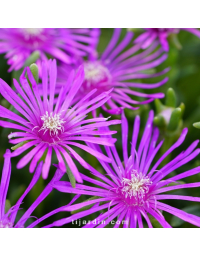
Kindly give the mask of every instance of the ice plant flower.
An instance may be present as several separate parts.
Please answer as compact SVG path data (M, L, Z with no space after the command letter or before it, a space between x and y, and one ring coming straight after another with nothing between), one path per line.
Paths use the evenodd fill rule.
M134 43L138 44L137 43L141 44L142 42L142 48L145 49L148 47L157 40L158 40L164 50L165 51L169 51L169 45L167 39L169 35L173 34L177 34L181 31L179 30L184 30L189 32L195 35L200 38L200 32L198 29L192 28L145 28L145 32L138 36L134 42Z
M0 79L0 92L4 98L8 101L19 114L11 111L0 105L0 117L9 119L15 122L0 120L0 126L18 130L9 134L10 143L15 144L21 144L15 147L15 151L11 153L12 157L17 156L28 150L31 150L17 163L17 168L22 168L31 161L29 168L30 172L34 171L37 163L43 155L45 158L42 174L44 179L48 178L48 174L51 163L52 152L55 151L59 164L61 170L66 171L65 160L78 182L82 182L79 172L70 155L71 154L81 163L79 156L71 146L80 148L99 158L110 161L109 158L98 152L78 142L90 142L105 145L112 146L116 139L100 138L96 136L102 134L96 128L120 123L120 120L115 120L107 121L108 118L94 118L86 119L87 114L91 111L99 107L103 104L110 98L109 91L95 97L88 101L87 99L94 94L96 90L94 90L84 97L76 104L72 106L73 99L80 88L84 79L84 72L83 67L79 68L76 74L72 70L67 82L61 89L55 105L55 91L57 71L56 61L49 60L49 70L43 62L42 71L42 84L43 88L41 96L39 91L38 86L31 72L29 67L25 68L20 78L21 85L14 79L13 81L16 91L12 90L10 86ZM29 81L25 77L27 71ZM108 134L116 133L112 131Z
M169 79L165 78L157 83L151 84L138 82L138 79L155 77L166 73L169 69L166 69L158 73L148 74L149 70L157 67L167 58L167 54L162 54L163 52L162 48L155 50L158 44L155 42L150 48L142 52L139 52L141 48L139 44L133 46L124 52L125 48L129 45L133 37L133 33L129 30L121 42L117 46L121 32L120 28L115 29L112 37L107 47L100 57L96 56L90 56L89 60L82 60L85 72L85 78L82 86L76 98L77 102L83 95L85 95L95 88L97 89L97 95L112 88L111 97L107 104L102 106L103 109L111 114L120 114L123 108L135 109L134 105L138 105L147 103L155 99L164 97L163 93L147 94L133 89L136 88L147 89L156 88L164 84ZM70 68L69 66L62 66L58 71L58 76L61 84L65 81L65 77ZM148 98L144 102L137 98L137 97ZM136 97L135 100L131 97ZM108 105L109 109L105 106Z
M46 53L50 55L62 62L68 64L74 63L78 58L92 54L94 54L93 50L98 40L99 34L99 29L91 29L87 28L83 29L40 28L39 28L0 28L0 53L6 53L5 57L8 59L8 63L10 66L9 71L18 70L23 67L26 61L34 51L39 51L40 56L40 60L47 61ZM40 64L40 61L37 63Z
M107 154L112 160L111 165L100 160L100 162L105 171L105 175L90 167L90 171L96 178L89 177L85 175L81 174L82 179L87 182L87 185L78 184L74 189L69 182L59 181L54 183L53 187L62 192L80 195L86 195L91 196L87 201L62 208L63 211L80 211L71 216L54 222L48 226L61 226L70 222L78 220L93 213L101 212L97 218L85 223L87 228L98 227L104 227L111 222L116 229L121 224L125 227L136 228L137 226L141 229L146 221L148 227L152 228L151 217L155 218L165 229L171 227L164 217L161 211L167 212L187 222L200 227L200 217L185 212L162 202L167 199L180 200L186 200L196 202L200 202L200 198L171 193L171 191L179 189L198 187L200 186L200 182L184 184L180 184L180 180L200 172L200 167L185 171L177 170L180 167L192 160L200 153L200 149L196 147L199 141L194 141L186 150L182 152L164 166L159 167L163 160L174 150L182 144L187 133L187 128L184 128L178 140L159 158L155 159L158 152L162 145L163 141L159 141L159 129L153 126L153 111L150 111L148 119L140 143L138 140L138 136L140 128L140 117L136 116L134 123L130 154L128 154L128 123L123 113L122 116L122 136L123 164L121 161L115 146L111 147L104 147ZM99 146L89 143L92 148L97 149L102 152ZM172 177L166 176L175 170L178 173ZM102 128L101 131L107 131L109 128ZM165 193L170 191L170 194ZM175 183L168 186L171 183Z
M41 176L42 166L42 162L39 163L37 168L29 185L23 194L19 199L16 204L17 205L12 206L7 212L5 212L5 208L7 193L9 186L11 174L11 163L9 155L9 150L7 150L7 155L4 160L4 164L2 174L0 188L0 228L21 228L25 227L25 224L28 219L32 217L31 215L32 213L36 208L50 193L53 189L52 184L56 181L60 180L63 175L62 171L58 169L57 170L53 178L45 188L39 196L28 209L18 221L16 221L16 217L21 208L20 208L23 201L26 196L31 190L37 182L40 176ZM43 217L38 219L38 221L44 220L45 218ZM31 224L32 228L35 225Z

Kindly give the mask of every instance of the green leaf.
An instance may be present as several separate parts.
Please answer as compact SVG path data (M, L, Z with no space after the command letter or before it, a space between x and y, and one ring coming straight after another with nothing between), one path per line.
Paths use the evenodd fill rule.
M179 108L177 108L173 110L171 115L169 123L167 127L168 130L173 131L177 129L181 118L181 109Z
M19 148L29 142L30 141L24 141L20 143L19 143L12 147L10 148L13 150L15 150Z
M155 106L157 113L159 113L165 109L165 107L161 102L159 99L155 99L154 104L155 102Z
M159 114L153 118L155 119L153 120L154 124L155 125L159 127L164 127L165 125L165 120L163 116Z
M179 107L181 110L181 116L182 118L185 108L185 104L183 103L181 103Z
M171 88L170 87L167 91L166 96L166 106L175 108L176 106L176 96L174 90Z
M67 163L64 157L63 158L66 168L66 172L69 178L69 180L73 188L77 187L76 186L76 180Z
M197 123L193 123L193 126L198 129L200 129L200 122L195 122Z
M30 69L36 82L37 84L39 80L39 73L38 66L34 63L30 65Z
M68 165L67 166L67 174L69 178L69 180L73 188L77 187L76 186L76 180Z

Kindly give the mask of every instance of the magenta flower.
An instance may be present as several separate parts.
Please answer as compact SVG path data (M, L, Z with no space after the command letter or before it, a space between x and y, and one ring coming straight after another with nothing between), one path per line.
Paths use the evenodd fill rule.
M148 74L147 71L158 66L167 58L167 54L162 55L163 51L162 49L155 50L158 44L156 42L148 49L139 53L140 45L135 45L124 52L125 49L131 41L133 37L133 33L129 31L121 42L117 45L120 37L121 29L116 28L114 33L107 47L101 56L90 56L89 60L86 61L82 60L85 72L85 79L76 98L77 101L84 95L88 93L95 88L97 89L97 95L112 88L111 98L102 108L110 114L120 114L123 108L136 109L131 105L138 105L147 103L155 99L164 97L164 93L146 94L133 89L136 88L149 89L156 88L166 83L168 79L166 78L159 82L152 84L140 83L137 81L130 81L132 80L155 77L164 74L169 70L168 68L158 73L152 74ZM62 66L58 71L59 84L65 83L65 78L71 67L67 66ZM133 100L132 97L138 97L147 98L147 100L140 102L140 100ZM106 105L107 105L111 108L109 110Z
M79 172L70 155L73 154L74 158L81 163L81 157L75 152L71 146L78 147L97 157L109 162L111 161L108 157L94 150L89 147L77 142L90 142L105 145L112 146L116 139L99 138L95 136L103 133L96 128L121 123L120 120L107 121L108 118L94 118L86 119L87 114L104 104L110 97L109 92L104 92L88 101L88 98L94 94L96 90L94 90L84 97L76 104L72 106L73 99L80 88L84 79L84 72L83 67L79 68L76 74L72 71L66 84L61 89L55 105L54 101L57 70L55 60L49 62L49 71L44 62L42 69L42 87L43 85L42 95L40 95L38 87L29 68L25 68L20 78L21 86L14 78L13 82L17 93L7 84L0 78L0 93L20 114L15 113L0 105L0 117L9 119L15 122L0 120L0 126L18 130L17 132L12 132L8 137L11 144L25 143L11 153L12 157L20 155L28 150L31 150L17 163L17 168L22 168L31 161L29 169L32 173L41 157L46 155L45 162L43 166L42 174L44 179L48 178L48 174L51 163L52 153L54 151L58 160L60 169L66 171L64 159L73 173L77 181L82 182ZM32 85L31 87L25 75L27 71L28 78ZM114 130L108 134L116 133ZM47 93L50 92L48 98Z
M39 51L40 55L40 60L48 62L47 61L46 53L61 61L64 63L69 64L74 63L78 58L92 54L94 56L94 48L98 40L99 34L99 29L72 29L38 28L0 28L0 53L6 53L5 57L8 59L8 63L10 67L8 71L17 70L23 67L28 57L35 51ZM38 61L38 65L41 63Z
M180 32L180 30L184 30L189 32L195 35L200 38L200 32L198 29L192 28L145 28L145 32L138 36L134 42L135 44L139 43L143 49L146 49L148 47L157 40L158 40L164 50L165 51L169 51L169 45L167 39L170 34L176 34Z
M72 221L75 221L93 213L101 212L99 216L83 227L104 227L111 222L116 229L122 223L124 227L137 228L135 227L143 228L144 220L151 229L152 225L149 217L153 216L163 227L167 228L171 227L164 217L161 211L167 212L187 222L200 227L200 217L194 216L160 201L168 199L200 202L200 198L176 194L167 194L166 192L184 188L200 187L200 182L184 184L177 182L187 177L196 174L200 172L200 167L195 168L178 174L172 177L166 176L175 170L192 160L200 153L200 149L195 149L199 141L194 141L186 150L182 152L164 166L159 168L160 164L171 152L182 144L187 133L187 128L184 128L178 140L156 161L154 159L162 145L163 141L159 141L159 129L153 126L153 111L150 111L148 120L145 127L142 137L139 144L138 137L140 126L140 117L136 116L134 124L130 155L128 158L128 145L127 141L128 133L128 121L122 113L122 135L123 163L122 163L115 147L104 147L107 154L112 160L111 165L100 160L100 162L106 173L105 176L90 166L90 171L96 178L94 179L82 174L81 175L82 179L87 182L87 185L78 184L74 189L69 182L59 181L54 183L53 187L62 192L95 197L87 201L69 206L63 207L61 211L73 211L81 209L82 211L74 214L70 217L56 221L48 226L61 226ZM90 147L102 152L99 146L89 143ZM109 130L108 128L101 128L100 130L105 132ZM166 186L173 182L178 183L171 186ZM89 207L83 210L82 207Z
M8 188L9 187L11 172L11 163L9 155L9 150L7 150L7 155L4 160L4 166L3 168L0 189L0 228L23 228L26 222L31 216L32 213L36 208L50 193L53 189L52 184L56 181L60 180L64 173L58 169L55 174L53 178L45 188L41 194L17 222L15 221L18 211L20 211L20 207L23 202L24 199L37 182L41 174L42 168L42 162L39 163L31 182L23 194L19 199L16 204L9 209L5 214L5 206ZM47 218L43 217L38 219L39 222ZM31 227L35 226L34 224L30 224ZM73 201L71 203L75 201L73 199Z

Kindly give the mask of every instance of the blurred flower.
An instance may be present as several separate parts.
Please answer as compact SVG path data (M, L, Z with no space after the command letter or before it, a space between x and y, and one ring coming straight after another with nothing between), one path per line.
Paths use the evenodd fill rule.
M98 41L99 33L99 29L91 29L87 28L83 29L72 29L50 28L0 28L0 53L6 53L5 57L8 59L8 63L10 66L9 71L18 70L23 67L25 63L32 53L36 51L39 53L38 57L43 61L47 61L46 54L50 55L64 63L70 64L75 62L77 58L93 54L94 47ZM38 61L38 65L41 63Z
M169 36L170 35L174 35L179 33L181 29L182 30L185 30L195 35L200 38L200 32L198 29L192 28L145 28L145 32L138 36L134 42L134 43L138 44L136 43L142 44L141 48L145 49L148 47L157 40L159 41L164 51L169 51L169 45L167 39Z
M87 142L85 141L105 145L112 146L116 139L99 138L95 135L101 135L101 131L95 130L99 127L121 123L120 120L107 121L108 118L97 118L85 119L88 113L104 104L110 97L109 92L104 92L88 101L87 99L94 94L96 90L93 90L72 107L72 101L81 86L84 79L84 72L83 67L79 68L75 75L73 70L69 76L67 83L61 88L55 105L55 89L57 73L56 61L49 60L49 71L44 62L42 69L42 87L43 85L42 95L40 95L38 87L29 67L25 68L20 78L21 86L14 78L13 82L17 93L7 84L0 78L0 92L5 99L10 103L15 110L19 112L22 116L9 110L0 105L0 117L9 119L15 122L0 121L0 126L7 128L20 130L12 133L8 136L10 144L19 144L12 148L16 150L10 154L12 157L20 155L27 150L32 149L17 163L17 168L22 168L31 161L29 169L32 173L41 157L45 158L42 174L45 180L48 176L49 169L51 164L52 152L54 150L58 160L60 169L66 172L65 160L78 182L82 182L79 172L70 155L71 153L82 165L82 158L73 150L71 146L78 147L97 157L109 162L111 161L109 158L85 145L81 144L75 141ZM116 131L110 131L109 134L114 134ZM25 77L27 71L28 79ZM49 98L47 95L49 92ZM11 139L17 137L17 139Z
M143 228L143 220L147 222L148 227L152 228L151 217L155 218L163 227L167 228L171 227L164 217L162 211L167 212L183 220L199 227L200 225L200 218L159 201L168 199L194 201L192 202L200 202L200 198L182 195L166 194L169 191L185 188L200 187L200 182L184 184L179 184L181 179L191 176L200 172L200 167L195 168L181 173L172 177L168 177L164 180L166 176L193 159L199 154L200 149L195 149L199 141L194 141L190 146L161 168L159 167L163 160L174 150L182 144L187 133L187 128L183 129L182 133L179 138L157 161L153 161L162 145L163 141L157 143L159 136L159 131L157 127L153 127L153 111L149 111L149 116L140 143L138 141L138 136L140 128L140 117L136 116L134 124L131 146L130 158L128 155L127 143L128 133L128 121L122 113L122 134L123 164L121 161L115 147L104 147L107 154L112 160L111 165L100 160L100 162L106 173L105 176L90 166L90 171L95 177L95 179L80 174L84 181L93 185L87 185L77 184L77 188L72 188L69 182L59 181L54 183L53 187L62 192L71 193L79 195L88 195L93 197L84 202L61 208L64 211L80 211L71 216L54 222L47 226L61 226L72 221L74 221L96 212L101 212L97 218L87 223L84 227L104 227L112 221L115 223L114 228L119 227L120 224L124 224L123 227L138 228ZM100 147L90 143L87 144L92 148L101 151ZM108 131L108 128L102 128L101 131ZM102 210L107 210L103 214Z
M5 211L7 193L10 181L11 171L11 163L9 155L9 150L7 150L7 155L4 160L4 165L2 173L0 191L0 228L23 228L27 220L32 217L31 215L32 213L35 209L48 195L53 189L52 184L54 182L60 180L63 175L62 171L58 169L55 174L53 178L50 182L45 188L40 195L35 201L23 215L16 223L16 217L21 208L20 207L23 202L24 199L37 182L41 174L42 168L42 162L39 163L31 182L23 194L19 199L15 205L13 206L6 212ZM47 219L43 217L37 220L41 221L45 219ZM32 228L35 225L31 224Z
M140 83L136 79L151 78L164 74L169 70L168 68L158 73L151 74L152 69L158 66L167 58L167 54L160 55L164 52L161 48L155 51L158 44L156 42L148 49L140 53L140 45L133 45L129 50L124 51L133 38L133 33L129 31L120 43L117 45L121 33L121 29L116 29L114 29L114 33L107 47L100 57L96 56L90 56L89 60L82 60L85 72L85 79L76 98L77 101L96 87L97 91L97 95L112 88L111 99L106 104L112 109L108 109L105 104L101 107L110 114L120 114L123 108L137 109L131 105L145 104L152 101L156 98L160 98L164 97L164 93L146 94L132 89L136 88L149 89L156 88L167 82L168 77L157 83L151 84ZM66 79L66 74L71 70L71 66L63 65L58 70L59 84L65 83ZM147 100L140 102L142 100L133 100L131 96L147 98ZM136 80L135 82L130 80Z

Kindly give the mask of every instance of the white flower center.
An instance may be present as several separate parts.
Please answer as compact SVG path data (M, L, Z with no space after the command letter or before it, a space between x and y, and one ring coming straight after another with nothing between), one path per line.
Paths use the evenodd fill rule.
M96 84L102 81L104 81L110 79L111 76L109 70L104 66L98 62L85 62L84 65L85 76L85 80L91 83L92 84Z
M60 114L54 114L54 116L52 112L51 111L50 116L46 110L46 115L43 115L41 118L42 121L43 119L43 125L41 129L38 131L43 130L44 130L44 133L49 130L51 137L52 135L52 134L57 136L59 131L64 131L64 126L62 125L66 122L62 120L64 119L60 119Z
M39 36L43 31L45 29L41 28L22 28L21 30L26 39L29 39L31 37Z
M146 194L148 193L149 189L149 187L152 183L148 177L149 176L143 176L142 173L139 173L135 170L133 170L131 174L131 179L123 178L122 180L122 184L123 186L121 191L125 196L125 198L129 197L129 198L133 197L137 200L139 200L143 199Z
M12 228L13 226L13 224L12 223L8 221L3 221L5 222L0 221L0 228Z

